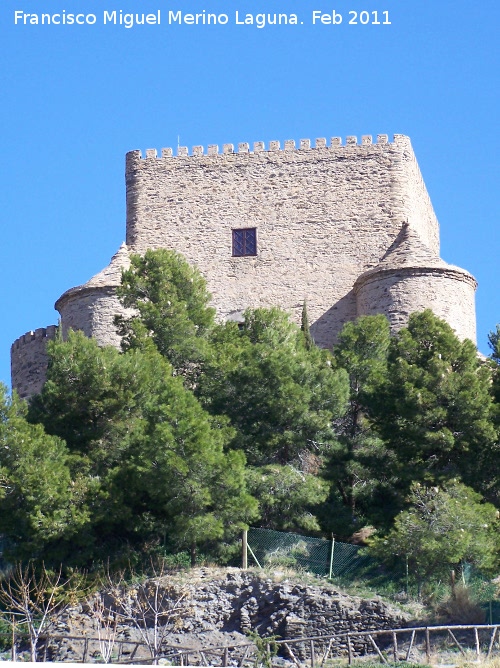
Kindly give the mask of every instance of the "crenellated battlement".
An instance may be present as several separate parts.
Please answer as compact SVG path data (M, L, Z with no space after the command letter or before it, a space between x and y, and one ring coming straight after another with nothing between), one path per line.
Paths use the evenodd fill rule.
M272 153L277 152L330 150L346 149L354 147L362 147L392 144L399 146L410 145L410 140L406 135L398 134L393 135L393 142L389 142L389 134L378 134L374 143L372 135L362 135L360 143L357 136L347 136L344 144L341 137L332 137L329 141L325 138L315 138L313 147L311 139L301 139L297 147L295 140L285 140L282 148L280 140L269 141L267 149L264 141L253 142L253 152L250 148L250 144L245 142L240 143L236 146L232 144L224 144L221 151L218 145L212 144L207 146L205 154L205 146L193 146L190 154L188 146L178 146L176 157L172 148L162 148L159 156L156 149L147 149L144 157L139 149L127 153L127 158L154 159L159 159L177 157L193 157L224 155L237 153L242 154Z
M121 346L114 315L124 312L115 291L123 267L128 267L129 254L160 248L175 249L204 275L220 320L230 318L248 308L280 306L300 322L303 303L307 300L312 335L319 347L332 347L344 324L363 314L385 313L395 332L408 321L409 313L429 307L450 323L461 338L475 338L474 277L439 259L439 226L408 136L402 134L354 136L215 145L128 151L125 172L127 212L126 242L105 269L83 285L66 291L57 302L64 337L70 328L81 331L102 345ZM48 363L47 341L55 338L59 328L52 326L24 334L12 344L12 384L22 398L41 391ZM400 243L403 230L408 243Z
M45 380L48 362L47 351L47 342L56 338L58 331L58 325L51 325L45 328L40 328L26 333L14 341L11 347L11 364L12 386L18 393L21 398L27 398L32 395L40 392Z
M12 343L11 350L13 351L30 344L34 342L38 342L55 339L57 335L58 329L58 325L51 325L44 328L37 328L36 330L30 331L21 336Z
M302 232L313 224L323 225L327 221L343 221L359 234L364 224L359 220L386 219L385 235L395 235L403 221L409 220L428 245L439 251L438 227L408 136L401 134L390 135L380 134L375 137L371 135L293 140L247 143L187 147L179 146L175 157L173 148L163 148L160 155L153 149L130 151L126 157L127 220L126 243L133 252L143 252L148 248L174 246L201 267L205 261L198 257L201 252L191 240L203 237L216 220L226 227L258 227L261 242L263 230L279 218L280 225L302 221ZM213 260L227 244L227 234L218 229L216 235L220 244L211 255ZM360 263L362 267L374 261L370 257ZM378 235L378 243L383 246L386 236Z

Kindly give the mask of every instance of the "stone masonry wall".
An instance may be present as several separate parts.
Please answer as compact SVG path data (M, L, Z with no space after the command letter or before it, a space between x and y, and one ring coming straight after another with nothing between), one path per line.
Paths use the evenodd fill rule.
M409 138L398 135L397 143L401 150L400 157L401 162L399 166L400 170L397 181L403 202L403 207L407 213L407 221L412 229L418 233L420 238L437 256L440 252L439 227L435 224L436 220L431 201L427 190Z
M364 599L339 592L332 586L320 580L313 584L306 584L292 578L279 581L258 572L244 571L234 568L225 570L200 568L181 574L163 577L160 583L160 601L164 586L170 602L180 601L179 616L167 638L167 647L172 650L181 648L204 649L216 646L235 646L249 643L248 631L257 631L261 637L277 636L282 639L335 635L330 646L332 656L347 655L346 638L341 635L349 632L406 627L410 619L409 615L379 599ZM95 621L91 615L92 606L90 602L65 611L58 628L71 635L95 636ZM81 659L82 646L72 641L62 641L52 660L76 662ZM118 639L142 640L137 628L123 620L116 628ZM292 646L296 656L301 662L309 658L310 642ZM367 648L367 639L354 639L352 644L355 655L363 655ZM326 637L316 643L316 650L324 652L330 642ZM136 660L147 659L147 652L139 650L135 655ZM192 655L189 665L200 665L200 658ZM281 655L290 660L286 648L282 648Z
M411 313L428 307L451 324L459 337L475 340L474 278L468 273L439 259L439 227L410 142L407 136L395 135L392 143L386 135L379 135L375 144L370 136L348 137L343 146L341 138L317 139L313 148L310 140L286 141L282 150L279 142L256 142L251 152L249 144L224 145L221 154L217 146L194 147L190 156L187 147L179 147L175 158L171 149L162 149L161 158L153 148L126 154L127 246L122 245L108 266L84 285L69 289L57 301L64 337L71 327L95 338L100 345L121 346L114 324L114 314L124 312L115 295L123 267L127 267L132 253L143 253L150 248L171 248L183 254L205 277L220 319L239 319L246 308L280 306L298 321L306 299L312 335L319 346L332 347L342 326L362 314L386 313L394 331L405 325ZM24 398L39 391L45 377L47 328L21 337L12 346L12 385ZM232 257L232 229L257 228L257 255Z
M174 158L171 149L163 149L161 158L149 149L144 160L138 150L127 154L127 244L131 251L142 253L148 248L174 248L198 267L206 279L219 315L224 317L249 307L278 305L292 312L299 319L303 301L307 299L312 333L319 346L331 346L343 324L356 317L356 299L351 287L362 272L376 265L398 234L404 222L408 221L435 252L439 251L438 224L428 197L408 138L397 134L391 144L385 135L380 135L376 144L366 135L360 144L351 136L343 146L340 139L318 140L312 149L308 140L302 140L299 150L289 141L281 151L278 142L271 142L268 151L258 141L251 153L248 144L240 144L236 154L231 145L225 145L221 155L213 145L204 156L202 147L195 147L191 156L182 146ZM257 227L257 257L232 257L232 228Z
M120 349L120 339L114 324L115 315L128 313L121 305L113 288L105 289L101 288L97 290L86 290L76 291L63 296L57 303L57 307L61 315L63 338L66 338L70 329L82 331L86 336L95 338L100 346L111 345Z
M467 338L476 343L475 298L476 283L472 276L464 272L443 269L429 270L414 268L373 275L365 280L358 289L358 315L373 315L381 313L387 315L393 332L407 325L409 314L430 308L436 316L448 322L461 340Z
M17 339L11 346L11 366L12 386L18 393L21 398L26 398L41 391L43 385L45 381L48 360L46 350L47 341L55 339L58 329L56 325L52 325L45 328L40 328L25 334Z

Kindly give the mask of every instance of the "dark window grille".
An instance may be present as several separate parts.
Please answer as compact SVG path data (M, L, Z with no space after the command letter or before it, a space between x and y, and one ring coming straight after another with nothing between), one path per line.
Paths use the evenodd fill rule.
M256 228L246 228L244 229L238 229L232 230L232 256L257 256L257 251Z

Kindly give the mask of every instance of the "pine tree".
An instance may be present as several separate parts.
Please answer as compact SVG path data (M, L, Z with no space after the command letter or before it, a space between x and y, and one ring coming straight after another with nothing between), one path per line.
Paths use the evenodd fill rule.
M144 256L132 255L130 269L123 272L122 281L117 293L125 307L136 310L137 315L129 317L121 316L116 319L118 330L123 339L123 349L147 349L153 346L173 365L175 372L183 375L192 382L199 364L206 355L206 338L215 324L215 310L208 305L211 297L207 290L205 281L198 270L190 266L182 256L174 251L160 249L146 251Z
M233 432L222 417L216 423L203 408L192 392L185 388L181 377L174 377L171 365L155 350L131 350L123 354L112 348L100 349L95 342L79 333L70 333L68 342L52 342L48 348L50 359L47 381L40 396L34 399L30 411L30 419L44 424L48 431L67 440L71 456L69 460L72 470L78 471L89 481L98 480L98 487L88 507L90 518L86 533L79 536L80 543L68 547L68 560L79 552L81 561L116 553L127 541L131 548L140 550L142 545L165 545L173 549L189 548L195 560L197 545L232 538L256 513L257 503L246 491L245 458L242 452L231 452L226 449Z
M387 563L393 573L402 572L406 564L410 574L416 581L420 593L423 583L432 579L445 579L451 570L466 562L475 565L484 573L497 573L500 543L498 531L497 509L491 504L483 502L481 495L453 479L439 487L423 486L417 483L412 485L407 502L408 507L397 515L392 529L386 535L372 539L370 551L373 556Z
M488 340L489 346L492 352L490 356L493 361L500 365L500 324L497 324L495 331L491 331L488 336Z
M70 455L62 439L46 434L41 426L29 424L25 418L26 407L24 403L15 397L11 400L7 398L5 388L0 386L0 533L6 542L5 555L11 559L27 559L42 552L48 542L55 547L46 557L57 564L62 556L56 546L62 541L72 540L88 523L89 517L86 503L90 494L94 491L92 483L77 471L72 471Z
M482 363L472 342L468 340L460 341L447 323L435 317L431 311L411 315L407 328L401 330L392 341L389 354L388 382L384 391L380 393L377 422L382 436L397 459L397 469L401 494L405 495L413 481L430 484L438 484L443 480L458 477L492 501L497 497L499 490L499 464L497 436L492 417L491 371L487 364Z
M490 358L493 362L492 366L493 380L493 392L496 405L495 409L497 414L497 423L500 427L500 325L496 325L496 330L489 333L488 342L489 340L489 346L491 350Z
M301 330L303 333L305 345L307 350L310 350L315 344L311 334L310 329L308 317L307 306L306 300L304 300L301 317Z
M336 364L347 372L349 380L349 399L346 413L334 423L339 446L328 460L327 475L331 485L330 499L322 516L323 526L341 536L348 536L366 524L384 524L393 514L394 500L392 491L394 482L391 464L391 456L373 424L374 413L373 406L374 399L387 381L387 359L390 340L389 323L384 315L360 317L357 321L346 323L339 336L339 340L333 351Z
M344 371L333 369L329 353L314 347L308 351L305 345L302 332L289 318L287 314L277 309L257 309L246 312L244 326L240 331L231 323L222 328L213 340L213 355L200 379L198 393L203 403L213 414L227 416L236 430L233 447L244 450L251 465L284 464L295 462L301 453L311 453L321 457L336 442L332 423L344 412L347 395L347 379Z
M328 484L319 474L318 469L306 471L290 464L284 465L272 464L265 466L250 468L248 474L248 483L249 489L253 496L259 500L259 526L280 531L285 531L310 533L320 531L320 526L316 515L328 496Z

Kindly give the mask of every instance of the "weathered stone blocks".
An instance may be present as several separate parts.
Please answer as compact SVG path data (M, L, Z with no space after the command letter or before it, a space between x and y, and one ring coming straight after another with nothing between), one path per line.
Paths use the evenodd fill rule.
M48 361L46 349L47 341L55 339L57 334L57 326L53 325L44 328L40 328L25 334L17 339L11 346L11 368L12 386L17 392L21 398L27 398L33 394L40 392L46 378L47 361Z
M57 302L64 337L69 328L81 330L104 345L120 346L113 319L122 309L114 293L124 267L128 267L129 253L143 253L149 248L175 248L204 274L220 318L236 319L248 307L281 306L298 321L306 299L312 333L319 346L332 347L344 323L364 314L385 313L395 331L406 324L411 313L428 307L449 322L460 337L475 340L474 278L464 270L449 265L439 258L439 227L410 142L407 136L378 134L374 143L371 135L354 136L317 140L301 139L297 149L293 140L285 140L283 150L279 141L255 142L251 152L249 143L229 144L208 146L206 155L202 146L178 147L176 158L171 148L147 150L144 159L140 151L132 151L126 156L127 242L113 258L109 266L84 285L66 291ZM30 340L26 346L13 348L13 386L27 396L40 388L44 373L44 343ZM257 255L233 257L232 252L233 229L257 228Z
M343 146L340 138L316 139L313 149L310 140L302 140L297 150L289 140L280 151L278 142L271 142L267 151L263 142L254 143L254 151L216 153L188 161L143 159L137 151L127 154L127 244L131 251L142 253L148 248L168 247L180 251L206 278L221 319L250 307L278 305L291 312L298 321L303 302L307 300L313 335L320 346L331 346L344 323L356 317L358 310L353 287L359 275L377 264L391 245L406 221L435 254L440 253L438 224L409 141L399 134L391 144L386 135L379 135L375 144L370 135L363 135L360 145L355 137L349 137ZM257 227L258 250L256 257L232 257L232 229Z

